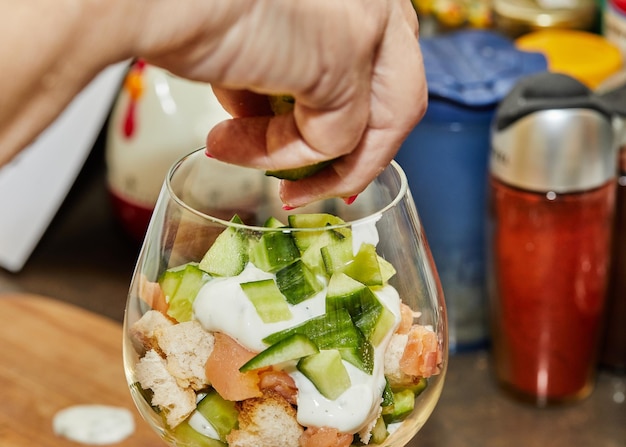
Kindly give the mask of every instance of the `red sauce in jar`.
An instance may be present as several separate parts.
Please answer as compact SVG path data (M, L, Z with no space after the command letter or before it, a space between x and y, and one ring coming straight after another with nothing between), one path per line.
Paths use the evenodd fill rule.
M612 248L612 264L609 282L605 316L603 340L600 351L600 365L605 368L617 373L626 373L626 148L622 148L620 152L620 173L617 186L613 241Z
M588 191L564 194L528 192L511 187L491 178L491 246L489 252L491 257L490 288L492 297L493 351L497 378L503 386L519 396L541 405L579 399L591 393L609 269L611 230L615 196L614 178L601 187Z

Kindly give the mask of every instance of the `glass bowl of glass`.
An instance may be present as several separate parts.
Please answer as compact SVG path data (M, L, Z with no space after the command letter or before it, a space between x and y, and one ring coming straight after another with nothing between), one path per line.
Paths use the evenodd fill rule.
M296 446L406 445L426 422L440 397L446 371L448 352L445 302L437 274L402 168L393 161L350 206L340 199L323 200L295 210L284 211L277 194L278 180L257 170L224 164L198 150L176 162L167 175L141 250L130 287L124 323L124 365L131 393L140 413L170 446Z

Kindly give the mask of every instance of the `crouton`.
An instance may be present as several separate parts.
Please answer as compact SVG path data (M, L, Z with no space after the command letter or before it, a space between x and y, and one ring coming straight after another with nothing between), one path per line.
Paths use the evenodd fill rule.
M196 391L206 388L208 384L205 365L213 349L214 343L214 336L203 328L199 322L193 320L173 325L159 328L156 332L159 346L166 358L168 370L182 388L190 387Z
M135 372L137 379L143 388L152 390L153 394L151 403L161 408L165 413L167 424L172 428L174 428L187 418L196 408L196 399L195 394L191 388L183 388L179 386L175 378L168 372L165 360L153 349L147 352L136 365Z
M400 369L400 362L404 353L408 340L408 334L396 334L398 333L392 335L390 342L385 352L384 359L384 373L391 386L402 386L410 383L414 380Z
M160 353L161 351L157 338L157 332L164 328L175 325L174 323L161 312L154 310L149 310L138 320L130 327L129 332L134 346L137 352L141 355L150 350L153 349Z
M303 427L299 425L296 419L296 410L278 393L268 390L260 397L248 399L238 403L239 411L239 428L232 431L227 437L229 447L299 447L299 439L303 431Z

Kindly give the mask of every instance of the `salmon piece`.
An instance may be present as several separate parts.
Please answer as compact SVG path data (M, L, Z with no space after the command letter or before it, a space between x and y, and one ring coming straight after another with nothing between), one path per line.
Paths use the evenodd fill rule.
M322 428L314 427L308 427L300 437L300 447L348 447L352 444L353 438L353 434L341 433L336 428L320 427Z
M440 372L440 365L443 358L436 333L420 325L414 325L408 333L408 340L404 351L399 363L400 368L403 373L412 376L427 378Z
M243 373L239 371L239 368L257 354L248 350L232 338L225 334L221 333L214 333L215 342L213 349L206 363L206 376L209 382L224 399L232 401L239 401L255 397L260 397L262 394L258 384L260 380L258 371L250 371Z
M414 315L413 310L407 305L401 302L400 311L401 321L395 333L404 334L408 333L413 325Z
M259 387L262 391L268 390L272 390L279 394L288 401L291 405L297 405L297 388L295 382L286 372L272 369L259 371L260 378Z
M151 309L161 312L167 316L167 311L169 307L164 293L158 283L149 281L146 276L142 274L139 279L138 293L141 300L145 302Z

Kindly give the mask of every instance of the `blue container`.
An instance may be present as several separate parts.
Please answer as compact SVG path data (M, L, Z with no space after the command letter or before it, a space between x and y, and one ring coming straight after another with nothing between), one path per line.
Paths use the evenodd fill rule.
M452 353L486 346L489 339L485 266L486 201L490 126L496 107L518 80L529 74L547 70L547 62L543 54L519 52L508 38L490 31L465 30L460 32L421 39L421 43L429 91L429 107L425 116L405 141L396 158L406 172L434 258L443 287L448 309L450 346Z

